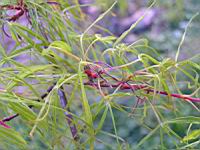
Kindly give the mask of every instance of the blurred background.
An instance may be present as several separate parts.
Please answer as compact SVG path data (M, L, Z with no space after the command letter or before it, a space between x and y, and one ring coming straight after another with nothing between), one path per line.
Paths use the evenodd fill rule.
M126 38L124 42L129 43L133 42L138 39L142 38L146 38L150 41L151 45L164 55L174 58L177 49L185 28L190 19L197 13L199 12L200 2L196 0L157 0L153 8L147 10L147 8L152 1L144 0L118 0L117 6L113 9L111 14L107 15L99 24L111 32L116 36L118 36L126 30L142 15L147 11L147 14L144 18L136 27ZM200 29L200 14L191 23L188 29L186 38L184 43L181 49L181 59L189 58L200 52L199 48L200 38L199 39ZM87 14L87 21L92 22L114 2L114 0L79 0L80 4L85 4L92 5L87 7L83 7L83 12ZM93 32L98 32L97 30Z
M200 11L200 0L157 0L153 8L147 9L152 1L144 0L118 0L118 2L109 14L99 22L97 24L102 28L93 28L89 33L99 33L103 35L113 35L118 37L134 23L147 11L147 14L144 18L131 32L124 40L125 43L131 43L139 39L144 38L148 39L150 45L156 49L160 53L162 57L167 57L174 58L186 26L191 18ZM148 110L148 114L144 114L139 110L132 115L128 115L116 110L114 110L118 135L124 139L124 148L129 144L130 150L134 146L144 137L149 134L149 130L154 128L158 123L154 113ZM101 14L107 10L115 0L78 0L78 2L82 5L81 10L82 12L80 18L84 18L84 22L77 22L79 27L85 29ZM197 15L189 26L185 39L184 44L182 45L179 59L188 59L200 53L200 15ZM177 116L199 115L199 113L194 112L192 106L179 103L178 104L175 109L168 106L161 108L167 119L173 118ZM160 138L159 133L157 133L144 143L141 149L160 149ZM174 124L171 127L179 136L184 137L186 134L187 127L185 124L184 126ZM0 41L2 44L8 51L14 47L13 45L14 41L1 33L0 38L2 35L4 40ZM109 133L114 133L114 131L111 117L109 115L104 123L103 130ZM176 142L179 143L174 137L164 139L164 144L166 148L171 149L175 148ZM113 146L110 147L116 147L116 140L106 135L99 135L99 139L102 139ZM124 105L129 106L134 106L135 100L133 97L125 97L124 100ZM38 149L42 147L45 149L47 147L41 143L39 139L37 139L33 149L38 146ZM111 148L99 143L96 149L111 149ZM23 126L16 123L16 126L20 132L24 133ZM25 25L29 22L22 17L18 22ZM10 3L14 1L11 0L2 0L0 4ZM19 61L26 61L28 57L25 54L23 60L20 56ZM77 4L77 0L70 0L71 5ZM120 98L115 100L119 102L123 100ZM184 93L188 93L191 91L183 91ZM194 125L193 128L200 128ZM143 118L141 118L145 115L149 116Z

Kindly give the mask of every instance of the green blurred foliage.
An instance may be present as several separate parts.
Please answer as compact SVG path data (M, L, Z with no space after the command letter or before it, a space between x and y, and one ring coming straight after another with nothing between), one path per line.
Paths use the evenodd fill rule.
M167 1L161 0L156 3L154 7L159 8L164 12L157 20L165 23L164 28L156 32L149 30L143 34L137 36L138 39L145 37L146 39L141 41L134 45L126 44L121 42L120 38L112 35L105 37L95 33L95 27L108 34L107 27L101 28L95 25L89 26L84 14L79 5L77 0L68 2L60 0L61 6L55 8L45 4L40 4L39 1L26 1L31 13L32 27L31 29L16 23L9 23L12 38L16 40L16 44L11 52L7 52L5 47L0 47L1 57L1 73L0 79L3 87L8 91L1 93L0 98L1 118L14 113L20 113L20 117L7 123L14 128L12 129L19 133L18 141L24 142L23 138L28 144L24 144L25 148L20 147L20 142L17 148L11 145L12 133L6 133L1 135L8 135L7 143L4 142L0 143L4 149L72 149L80 148L87 149L149 149L193 149L198 148L199 132L199 104L190 104L182 100L173 98L156 95L149 95L143 91L127 92L128 93L118 92L113 94L114 90L104 90L108 97L102 97L98 90L83 85L83 81L89 81L83 71L84 62L80 61L79 58L85 61L91 62L96 61L109 62L110 65L117 66L127 64L139 56L141 58L140 62L133 65L122 68L112 73L122 80L126 77L126 73L132 73L137 70L147 68L147 72L152 76L133 77L136 83L146 83L158 90L162 89L168 92L177 92L187 94L193 94L198 97L200 93L193 93L199 86L199 56L197 51L199 48L198 43L200 39L198 32L200 22L199 17L195 18L189 28L186 37L185 42L182 46L178 63L174 60L185 26L185 25L197 10L198 2L194 1ZM64 85L67 98L69 99L69 105L81 138L80 141L75 141L71 136L70 130L64 114L66 110L61 108L57 92L57 88ZM125 1L119 0L117 6L113 6L113 10L100 16L97 20L100 21L108 16L112 19L114 11L122 17L127 17L126 11L131 1ZM57 85L45 100L40 102L34 101L57 80ZM94 5L101 6L102 12L108 11L113 1L97 0ZM139 105L133 113L133 109L137 99L137 94L144 98L144 102ZM138 7L147 7L152 2L136 0L135 3ZM15 58L24 54L27 54L28 63L24 64ZM15 93L20 86L26 87L22 94L16 95ZM33 126L38 126L32 139L28 135L33 128ZM196 58L189 60L183 60L189 58L196 53ZM34 105L33 110L29 109L27 105ZM160 67L151 68L154 64ZM155 27L161 27L155 23ZM87 55L83 52L88 51ZM115 44L119 39L119 43ZM156 52L152 47L156 48ZM18 37L19 35L23 40Z

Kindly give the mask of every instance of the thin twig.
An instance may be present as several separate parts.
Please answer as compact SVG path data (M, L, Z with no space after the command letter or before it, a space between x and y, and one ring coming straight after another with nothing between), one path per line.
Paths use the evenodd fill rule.
M67 118L66 117L69 126L70 128L71 133L74 140L77 141L79 140L79 138L76 126L74 123L73 116L69 113L70 111L70 109L69 106L65 112L65 114ZM63 109L66 109L66 107L68 103L67 99L63 90L64 90L62 86L61 88L58 89L58 93L60 101L60 104Z
M1 120L0 121L0 125L1 125L7 128L5 124L5 122L7 122L19 116L19 114L16 114L9 116ZM54 87L56 84L55 82L54 84L47 89L47 92L40 96L42 97L39 98L43 99L47 96L50 91L51 93L51 91ZM33 106L34 105L29 105L29 108L32 108ZM39 99L36 101L41 101Z
M186 100L187 101L196 102L200 102L200 98L196 98L188 96L189 95L184 95L180 94L172 93L171 94L166 92L167 91L156 91L153 89L148 87L148 85L142 84L129 84L126 83L122 84L122 85L120 89L123 90L128 89L132 90L131 89L135 90L133 91L137 90L141 90L141 89L147 92L148 93L156 92L155 93L157 94L164 95L177 98ZM108 84L104 83L100 85L102 88L106 88L107 86L107 88L111 86L114 87L118 87L119 83L117 84ZM87 82L83 84L98 88L98 84L97 83Z

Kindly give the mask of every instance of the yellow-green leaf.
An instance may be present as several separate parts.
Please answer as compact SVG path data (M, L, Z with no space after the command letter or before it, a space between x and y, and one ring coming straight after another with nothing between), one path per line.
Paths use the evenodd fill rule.
M182 139L182 142L186 142L187 141L196 139L200 137L200 129L196 130L194 130L189 134Z

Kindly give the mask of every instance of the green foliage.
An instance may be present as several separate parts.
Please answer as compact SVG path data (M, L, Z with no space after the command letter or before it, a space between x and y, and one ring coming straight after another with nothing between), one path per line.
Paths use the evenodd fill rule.
M1 135L0 133L1 141L0 139L1 143L2 143L6 145L13 144L17 146L22 148L26 146L27 143L19 133L12 129L8 129L4 130L6 129L2 127L0 127L0 129Z
M198 147L200 134L199 129L200 120L199 115L199 103L194 103L180 98L175 98L169 93L177 93L180 95L187 93L189 96L199 98L199 92L200 88L199 77L200 67L199 62L200 54L187 60L179 60L178 58L181 51L181 46L185 36L185 32L178 48L175 58L164 58L153 48L147 39L141 39L132 43L128 44L121 42L129 33L145 16L145 14L118 38L112 35L104 36L100 34L90 34L90 32L97 23L110 13L116 4L116 1L90 25L86 28L80 25L84 20L84 15L81 10L81 6L75 0L71 5L61 0L58 2L62 4L55 7L35 1L27 0L26 4L30 11L31 27L22 25L15 22L6 22L9 27L9 31L12 38L15 42L14 48L10 51L6 51L6 47L0 44L0 79L2 90L0 88L0 99L1 117L16 113L20 115L18 119L12 120L8 123L13 129L6 129L0 125L0 146L10 149L14 146L18 149L101 149L143 149L149 147L149 149L174 149L189 148L193 149ZM153 91L139 89L134 91L130 90L124 91L120 88L121 84L115 88L107 88L90 86L86 85L88 78L85 73L83 67L89 64L96 66L95 61L99 61L113 66L109 73L121 81L131 80L131 84L144 84L149 86ZM62 108L59 102L58 88L63 87L68 100L66 108ZM79 139L73 138L69 121L65 114L67 112L74 118L70 120L76 127L79 135ZM44 99L40 97L54 83L56 84ZM132 107L140 97L140 103L137 108ZM167 96L161 96L157 91L165 91ZM135 133L134 137L128 138L129 132ZM102 75L106 80L110 80L110 76ZM18 91L20 87L26 87L22 92ZM19 59L26 59L28 60L24 63ZM99 87L101 81L96 79ZM128 127L132 128L126 134ZM66 10L70 18L64 13ZM152 3L149 8L153 7L154 3ZM121 123L123 128L118 128ZM113 84L117 81L110 81ZM32 109L28 106L33 105ZM195 128L191 129L192 124Z

